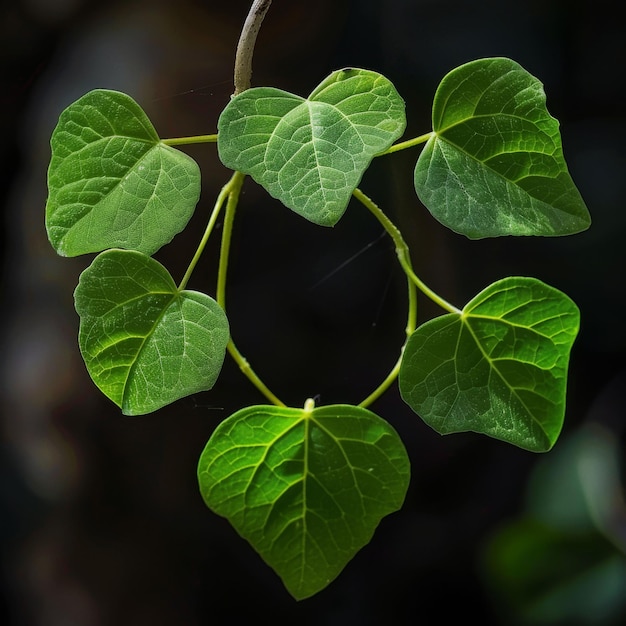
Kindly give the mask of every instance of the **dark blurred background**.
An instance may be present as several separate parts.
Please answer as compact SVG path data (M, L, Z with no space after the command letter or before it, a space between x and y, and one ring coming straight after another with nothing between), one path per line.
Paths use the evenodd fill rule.
M314 598L296 604L276 577L231 527L204 507L196 485L196 461L215 425L239 408L264 401L228 359L216 388L139 419L124 417L93 386L79 357L72 291L88 258L60 259L47 244L44 226L49 138L61 110L93 87L126 91L144 107L162 138L211 133L232 91L232 63L249 0L123 0L13 0L0 8L1 203L3 214L0 484L1 623L19 626L192 626L268 619L277 624L365 626L450 623L459 618L481 624L626 624L625 517L620 479L623 442L626 337L624 275L626 269L625 38L614 2L417 0L274 0L259 37L252 81L307 95L330 71L347 66L375 69L391 79L407 102L407 138L430 131L430 106L438 82L454 66L484 56L510 56L545 83L549 111L559 119L569 168L591 212L594 226L586 233L562 239L470 241L438 225L419 204L412 189L412 172L418 149L376 160L361 186L394 218L412 247L416 272L437 291L459 307L493 280L509 275L533 275L568 293L582 309L582 327L572 355L567 416L562 439L549 455L535 455L471 433L440 438L403 404L395 386L372 407L401 433L412 461L412 481L404 509L383 521L374 537L331 586ZM405 286L391 243L364 209L354 204L334 230L314 227L272 200L250 180L246 182L236 224L228 296L229 317L235 342L269 386L285 401L299 407L310 396L320 404L360 402L382 380L397 358L405 322ZM186 149L203 167L203 193L191 227L156 255L178 280L183 274L219 190L228 177L211 144ZM213 293L217 254L212 243L189 286ZM569 511L583 508L585 521L573 528ZM421 301L421 320L440 312ZM571 441L584 442L567 457ZM562 474L548 466L562 459Z

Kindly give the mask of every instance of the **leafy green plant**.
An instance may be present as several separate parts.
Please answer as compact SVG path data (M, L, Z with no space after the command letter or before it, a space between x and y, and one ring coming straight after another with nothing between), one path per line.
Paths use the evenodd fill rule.
M127 95L109 90L92 90L64 110L52 135L45 224L51 245L63 256L99 253L82 274L74 298L80 320L79 347L95 385L127 415L147 414L188 395L214 387L227 351L269 404L242 408L217 427L198 460L199 489L208 507L228 519L278 574L295 599L307 598L327 586L370 538L382 517L402 507L411 475L405 446L391 425L368 409L397 380L404 401L439 434L473 430L535 452L550 450L563 425L569 354L579 328L579 309L566 295L534 278L509 276L487 287L462 308L454 307L422 282L413 269L408 244L386 213L357 187L373 159L422 145L414 176L415 191L424 206L445 226L472 239L509 235L562 236L582 231L590 225L589 213L568 172L562 151L558 122L547 112L542 84L513 60L502 58L479 59L451 71L440 83L434 98L431 132L398 143L406 127L405 103L389 79L373 71L349 67L332 73L305 98L271 87L249 88L254 41L270 1L255 1L242 32L235 65L235 94L220 116L215 135L162 140L139 105ZM317 406L306 398L302 408L288 407L261 380L234 344L225 312L231 234L244 177L250 176L290 210L319 226L332 226L340 220L352 199L369 211L393 240L408 289L406 344L400 347L398 361L376 389L358 405ZM175 146L215 142L222 164L234 172L217 197L202 239L179 283L151 256L186 227L200 196L200 170L194 161ZM215 298L185 288L223 211L223 224ZM417 290L436 302L446 313L417 326Z

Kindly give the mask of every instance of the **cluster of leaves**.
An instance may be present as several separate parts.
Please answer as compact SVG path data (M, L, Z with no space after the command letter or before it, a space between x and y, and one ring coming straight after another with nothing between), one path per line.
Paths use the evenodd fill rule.
M99 253L82 274L74 298L80 319L79 346L92 380L127 415L150 413L187 395L213 388L228 350L236 360L244 361L232 341L224 308L230 230L244 177L248 175L287 207L317 225L332 226L342 217L353 197L370 210L394 240L409 287L407 338L397 365L371 396L358 405L286 407L247 367L247 375L272 404L244 408L217 426L197 465L200 490L207 506L231 522L280 576L291 594L299 599L313 595L330 583L360 548L369 541L381 518L401 507L411 478L407 452L393 427L366 408L398 377L402 398L427 423L440 433L476 431L536 452L551 449L563 424L569 354L580 324L578 308L566 295L534 278L509 277L490 285L459 310L427 288L412 269L408 249L397 227L357 186L373 158L425 143L415 166L414 186L421 203L445 226L470 238L516 235L560 236L583 231L590 223L588 212L568 172L562 152L558 122L548 114L542 84L511 59L497 58L476 60L452 71L442 80L434 99L432 132L397 144L406 127L405 104L391 82L376 72L350 68L334 72L306 98L269 87L251 88L232 98L219 118L217 135L162 141L140 106L127 95L108 90L94 90L68 106L53 133L46 221L50 243L61 256ZM186 227L200 196L200 171L194 160L173 146L198 141L217 142L220 159L234 174L220 193L203 238L180 284L151 256ZM185 288L222 207L226 206L216 298ZM445 308L445 314L416 327L416 288Z

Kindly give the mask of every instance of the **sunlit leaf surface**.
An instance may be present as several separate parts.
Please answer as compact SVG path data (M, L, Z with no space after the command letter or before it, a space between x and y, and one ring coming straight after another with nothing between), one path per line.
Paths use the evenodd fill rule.
M374 156L387 148L402 135L406 124L403 101L391 83L379 73L358 69L345 69L333 73L317 87L307 99L273 88L252 88L233 98L220 117L218 125L218 147L221 160L227 167L249 174L271 194L285 205L314 223L327 226L333 226L344 213L352 193Z
M504 58L477 60L457 68L444 77L435 95L433 107L433 135L420 155L415 171L414 183L419 198L435 217L449 228L470 238L479 238L506 235L535 235L552 236L572 234L587 229L590 223L589 213L569 173L563 154L558 121L548 113L542 84L514 61Z
M145 113L129 96L115 91L94 90L69 106L62 114L51 138L52 156L48 173L49 194L46 209L46 224L49 240L57 252L64 256L74 256L116 247L135 250L151 255L168 242L185 227L193 213L200 194L200 171L195 161L183 153L162 143Z
M128 415L142 414L154 411L180 398L213 387L221 369L229 336L228 322L222 308L207 295L193 291L179 291L165 268L152 258L134 251L110 250L100 254L82 274L75 295L75 305L80 318L79 345L88 370L95 384Z
M510 277L494 283L469 302L460 314L447 314L423 324L410 337L405 350L399 380L402 397L423 420L441 434L468 431L483 433L533 451L545 451L551 448L560 433L564 417L567 375L570 351L579 328L579 312L575 304L561 292L533 278Z
M278 574L291 594L299 600L313 595L328 585L341 571L359 549L369 542L382 517L401 508L408 487L410 470L408 457L399 436L389 424L368 410L352 406L338 405L309 409L300 409L257 406L241 410L220 424L213 434L201 456L198 468L200 489L206 503L213 511L227 518Z

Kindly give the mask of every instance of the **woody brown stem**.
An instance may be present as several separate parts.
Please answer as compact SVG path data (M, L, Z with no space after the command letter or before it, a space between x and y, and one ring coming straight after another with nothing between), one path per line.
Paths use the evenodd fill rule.
M237 47L234 72L234 96L246 90L251 87L252 66L252 62L255 44L262 22L271 4L272 0L254 0L244 24Z

